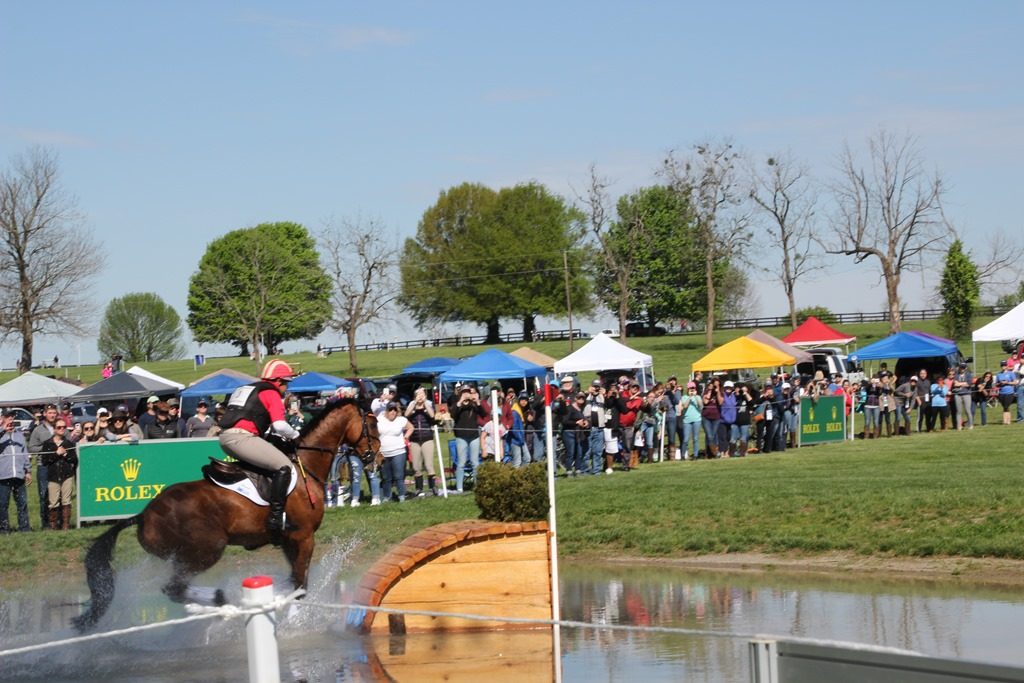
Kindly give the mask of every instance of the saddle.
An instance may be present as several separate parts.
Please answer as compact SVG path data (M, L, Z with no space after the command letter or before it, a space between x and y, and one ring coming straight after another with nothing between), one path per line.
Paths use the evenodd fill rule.
M229 462L210 457L210 463L201 468L204 478L213 483L236 491L240 483L248 480L259 495L264 501L269 500L270 492L270 485L273 472L242 461ZM295 477L293 477L293 486Z

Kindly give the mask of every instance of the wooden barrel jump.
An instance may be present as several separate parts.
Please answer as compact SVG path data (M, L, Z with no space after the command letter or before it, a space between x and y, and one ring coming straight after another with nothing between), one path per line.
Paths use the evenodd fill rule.
M550 620L552 616L549 529L546 521L505 523L480 520L465 520L441 524L423 530L408 538L375 563L363 577L355 591L354 602L372 607L541 619ZM538 628L528 624L510 624L500 621L479 621L456 617L436 617L388 614L375 619L377 612L367 611L357 628L364 634L391 634Z

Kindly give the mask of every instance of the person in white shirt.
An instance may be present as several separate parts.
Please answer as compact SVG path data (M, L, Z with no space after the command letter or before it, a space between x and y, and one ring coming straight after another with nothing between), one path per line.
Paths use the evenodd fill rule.
M381 499L374 499L370 504L375 505L392 498L392 488L397 487L397 499L400 503L405 500L406 493L405 482L405 467L407 456L407 441L413 431L411 423L399 413L400 408L397 402L393 401L386 404L384 411L378 418L377 425L384 462L382 466L383 474L383 483Z

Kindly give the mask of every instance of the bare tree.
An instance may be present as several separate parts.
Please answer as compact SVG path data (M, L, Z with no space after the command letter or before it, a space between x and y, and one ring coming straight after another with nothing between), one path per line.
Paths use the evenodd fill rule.
M832 226L833 238L826 248L827 253L852 256L856 263L875 257L886 288L891 334L901 330L900 284L903 273L921 271L925 255L940 248L950 234L942 217L943 182L938 174L929 175L926 171L915 139L908 135L899 138L883 130L868 139L868 168L863 168L847 144L840 158L841 176L834 189L837 214Z
M977 264L978 272L978 283L982 288L989 287L999 288L1017 284L1021 278L1021 263L1024 256L1024 250L1018 242L1002 232L998 232L991 235L987 241L985 255Z
M707 298L706 331L706 349L713 348L717 290L716 265L725 259L734 264L743 258L741 247L749 241L751 234L749 229L750 217L745 208L745 201L749 192L740 187L737 166L740 156L729 142L717 143L705 142L694 145L692 156L680 159L671 151L663 163L662 172L673 189L687 197L695 226L695 234L704 257Z
M791 326L797 327L797 318L794 292L797 281L817 269L821 260L816 238L814 219L817 199L806 168L787 154L768 158L763 168L754 168L750 197L766 218L764 223L769 245L781 253L781 264L772 264L770 271L778 277L782 284L787 297Z
M104 261L100 245L85 227L75 199L64 191L59 181L58 161L55 154L41 148L34 148L24 155L12 158L10 168L0 173L0 339L19 338L21 343L19 369L23 372L31 368L35 334L79 336L92 332L89 326L94 320L94 309L89 300L91 281L103 269Z
M333 283L331 302L334 311L328 326L345 334L348 348L349 368L354 375L359 373L355 340L360 327L383 320L388 307L398 296L400 285L395 272L394 254L398 253L397 246L388 243L382 235L383 227L376 221L343 220L340 224L331 223L318 235L326 270Z
M612 219L611 199L608 191L611 181L606 177L599 176L595 165L591 164L589 170L588 185L583 195L576 193L577 199L583 206L582 210L587 217L589 231L597 245L599 267L603 267L615 282L616 313L618 320L620 338L625 338L625 329L629 311L630 283L641 245L646 241L646 232L641 215L634 218L623 240L616 240L611 233Z

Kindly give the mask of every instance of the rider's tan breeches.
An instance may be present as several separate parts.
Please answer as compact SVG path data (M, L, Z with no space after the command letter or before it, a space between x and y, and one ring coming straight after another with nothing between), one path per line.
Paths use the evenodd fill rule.
M291 463L288 458L270 443L259 437L248 432L242 431L226 430L219 435L219 441L222 449L228 454L235 458L269 470L275 470L285 467L290 467Z

